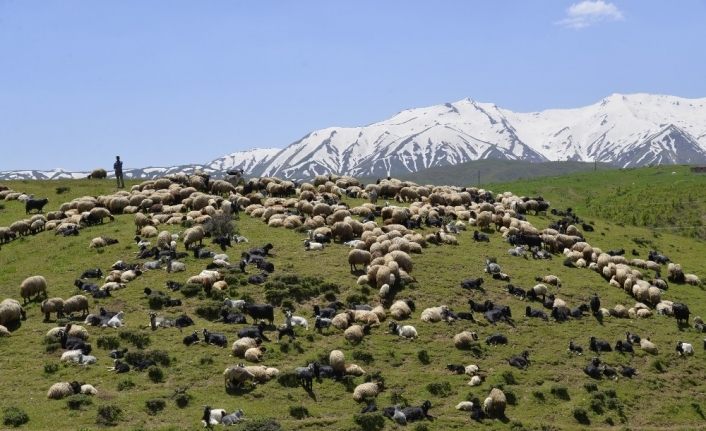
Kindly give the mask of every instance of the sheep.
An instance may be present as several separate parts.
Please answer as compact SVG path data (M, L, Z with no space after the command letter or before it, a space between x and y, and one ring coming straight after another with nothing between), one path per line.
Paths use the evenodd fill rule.
M441 306L428 308L422 311L420 318L424 322L433 323L448 319L449 314L449 310L447 306L443 305Z
M375 398L383 388L382 382L368 382L356 386L353 392L353 398L356 402L360 402L371 398Z
M304 246L306 251L319 250L323 250L324 248L324 244L322 243L305 240L304 242Z
M26 303L34 295L36 300L39 296L42 293L46 299L48 297L47 292L47 283L46 279L42 276L30 276L22 281L20 285L20 294L23 299L23 302Z
M88 300L85 296L81 295L75 295L64 301L63 312L66 314L71 314L78 311L82 311L82 316L87 316L89 309L89 304Z
M391 332L396 334L402 337L410 339L414 339L418 337L417 329L410 325L399 325L394 321L389 322L389 328Z
M286 327L299 326L304 327L308 332L309 326L308 322L306 318L300 316L296 316L292 315L291 311L287 310L285 313L286 321Z
M474 405L473 402L469 401L462 401L457 404L455 408L458 410L465 411L471 411Z
M47 398L52 399L59 399L76 394L81 393L81 386L78 382L75 381L71 382L61 382L53 384L49 389L47 393Z
M77 349L78 350L70 350L63 352L61 356L60 361L65 362L72 362L79 363L80 361L81 356L83 355L82 351Z
M237 365L226 368L223 374L224 376L225 390L226 388L226 392L235 386L238 387L242 386L245 382L255 382L256 378L252 371L245 367L241 365Z
M221 423L226 426L234 425L234 424L238 423L243 420L244 413L242 409L240 409L230 414L222 416Z
M205 235L204 229L200 226L195 226L188 229L184 232L184 237L183 242L187 251L191 245L197 242L202 246L203 239Z
M266 349L263 345L258 347L253 347L246 350L244 354L245 359L250 362L260 362Z
M478 375L473 375L468 383L469 386L478 386L482 383L483 379L482 377Z
M338 373L342 376L345 372L345 357L342 351L338 350L332 350L329 355L329 364L337 374Z
M54 311L59 319L63 315L64 303L62 298L57 297L53 298L46 299L41 303L40 307L40 311L45 314L44 322L50 321L50 314Z
M544 311L536 309L532 309L530 306L526 306L525 314L527 317L536 318L540 318L544 320L548 320L548 317Z
M232 346L232 355L238 357L244 357L246 351L251 348L254 348L260 345L261 340L257 338L243 337L235 341Z
M535 277L535 280L539 282L553 285L557 287L561 287L561 281L558 276L552 275L546 275L544 276L539 276Z
M363 368L356 364L347 364L345 370L345 375L352 376L361 376L365 374L365 370Z
M203 334L204 340L207 344L211 344L216 345L220 347L225 347L227 343L227 339L225 335L218 333L212 333L208 331L205 327L202 332Z
M357 344L361 342L365 334L370 332L370 326L367 325L363 326L355 324L347 328L344 332L344 337L349 343L353 344Z
M695 286L701 286L702 284L701 279L700 281L699 277L694 274L692 274L686 273L688 274L684 274L684 280L687 284Z
M640 345L641 349L650 354L654 355L658 354L658 349L655 344L650 341L649 338L645 338L640 340Z
M507 402L506 397L502 390L497 388L493 388L490 393L488 397L484 401L483 406L483 410L489 417L496 418L503 418L505 414L505 410Z
M683 341L678 341L675 349L679 354L681 356L689 356L694 354L693 344L682 342Z
M3 325L0 325L0 337L7 337L11 336L11 334L8 329L8 328Z
M123 320L124 318L124 313L125 312L121 311L115 315L111 317L108 321L103 327L119 328L120 327L124 326Z
M396 320L402 320L407 318L411 316L412 312L412 307L410 307L410 302L413 306L415 304L410 300L398 300L391 305L389 310L392 317Z
M603 351L608 352L613 351L609 343L605 341L596 339L597 337L591 336L589 340L589 346L590 350L595 351L593 352L599 353Z
M474 332L466 331L456 334L453 338L454 346L459 349L467 349L474 345L478 339L478 335Z
M254 376L255 382L260 383L264 383L272 379L277 377L279 374L279 370L276 368L259 365L252 366L245 366L245 370L250 373Z
M361 265L365 266L370 264L372 257L369 251L357 249L354 249L349 252L348 257L348 262L350 266L351 273L357 271L357 265Z
M491 335L486 338L485 342L490 345L507 344L508 342L507 337L502 334L497 333Z

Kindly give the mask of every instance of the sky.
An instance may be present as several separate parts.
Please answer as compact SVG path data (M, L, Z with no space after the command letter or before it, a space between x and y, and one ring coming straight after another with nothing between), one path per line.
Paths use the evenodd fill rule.
M612 93L648 92L694 98L706 96L706 4L703 0L467 1L362 0L350 1L204 1L154 0L148 1L0 0L0 170L65 168L71 170L110 169L115 156L120 154L126 168L207 162L230 152L252 148L285 147L315 129L333 126L359 126L383 120L404 109L456 101L466 97L522 112L589 105Z

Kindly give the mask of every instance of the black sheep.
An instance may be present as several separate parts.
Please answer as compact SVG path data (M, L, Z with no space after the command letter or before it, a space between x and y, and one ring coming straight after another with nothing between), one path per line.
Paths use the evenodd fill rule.
M32 210L36 210L39 213L43 212L42 211L44 206L48 203L48 199L47 198L44 198L40 199L28 199L25 203L26 214L29 214Z
M526 315L527 317L536 318L540 318L544 320L548 320L548 317L544 311L536 309L532 309L529 305L526 308Z
M497 306L492 309L485 312L484 315L489 322L495 324L496 322L503 321L510 323L511 313L511 309L507 306Z
M570 310L567 309L562 307L553 307L552 309L551 316L558 322L563 322L568 320L570 315Z
M102 270L99 268L92 268L84 271L80 277L81 278L100 278L104 275L103 274Z
M252 284L261 284L265 282L267 278L267 273L262 273L260 274L255 274L248 277L248 282Z
M601 340L597 340L593 335L590 339L589 347L591 351L593 351L599 353L603 351L608 352L612 351L610 344L606 341Z
M282 326L277 329L278 333L278 341L282 339L283 336L287 336L291 339L289 340L294 340L296 337L293 327L284 325L285 326Z
M621 365L621 369L620 374L624 376L624 377L631 378L636 375L637 375L637 371L635 368L627 366Z
M245 316L239 313L234 313L224 309L221 312L221 318L219 319L222 323L231 324L240 324L247 323Z
M315 316L319 316L323 318L330 318L328 319L335 317L338 308L332 307L321 308L319 305L314 305L313 309L314 313Z
M641 340L641 338L639 335L630 333L631 332L626 332L626 341L631 344L639 344Z
M226 235L222 235L214 238L213 241L214 244L218 244L220 246L221 250L225 252L227 249L227 247L232 247L231 239L230 236Z
M589 306L585 304L582 304L577 307L573 308L570 313L571 316L576 319L579 319L583 317L584 313L588 312L589 308Z
M124 357L128 350L129 349L125 348L120 350L118 349L113 350L109 353L109 357L115 359L119 359Z
M599 312L601 304L600 299L597 294L592 294L590 298L590 307L593 314L595 315Z
M173 325L179 328L194 325L194 321L188 316L184 314L176 318Z
M674 303L672 307L673 313L676 319L678 324L683 323L688 325L688 321L690 313L689 309L687 305L682 303Z
M529 352L525 350L518 356L514 356L509 359L508 360L509 365L517 368L522 370L526 370L530 363L529 358Z
M197 343L200 341L198 335L196 331L195 330L192 334L183 338L183 343L187 346Z
M66 328L60 331L60 342L62 349L67 350L81 350L83 354L87 355L92 351L92 346L88 343L87 343L82 339L67 335L70 330L71 324L67 324Z
M487 345L491 345L506 344L509 342L508 341L507 337L502 334L498 333L488 336L485 341Z
M457 312L456 315L457 319L464 320L475 321L475 319L472 312Z
M467 279L462 281L460 286L464 289L472 290L473 289L478 289L482 290L482 284L484 283L484 279L479 277L480 278L472 279Z
M461 374L465 374L465 366L456 364L449 364L446 366L448 370L453 372L453 373L461 375Z

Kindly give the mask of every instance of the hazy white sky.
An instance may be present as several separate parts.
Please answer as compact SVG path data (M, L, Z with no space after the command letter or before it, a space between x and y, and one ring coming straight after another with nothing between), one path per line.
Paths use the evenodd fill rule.
M363 125L386 118L403 109L453 101L468 97L518 111L586 105L612 93L650 92L690 97L706 97L706 24L706 2L696 0L664 1L427 1L187 1L56 1L0 0L0 170L65 168L84 171L99 166L110 168L115 155L121 154L126 168L205 162L230 152L255 147L284 147L318 127Z

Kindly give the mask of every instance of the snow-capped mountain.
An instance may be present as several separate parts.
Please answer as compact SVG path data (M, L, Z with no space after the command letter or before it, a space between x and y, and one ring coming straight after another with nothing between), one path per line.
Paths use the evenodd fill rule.
M672 96L643 94L614 94L594 104L582 108L545 110L540 112L518 113L487 103L464 99L456 102L402 111L387 120L360 127L332 127L314 131L283 149L256 149L237 152L203 164L158 168L131 169L124 171L127 178L150 178L178 171L192 172L198 169L219 177L230 169L242 169L250 175L278 176L295 179L308 179L318 174L333 173L366 176L384 176L417 171L428 168L491 158L534 162L564 160L611 163L621 167L630 167L661 163L706 164L706 99L689 99ZM89 172L68 172L57 169L50 171L22 171L0 172L0 179L49 178L69 178L84 177Z

